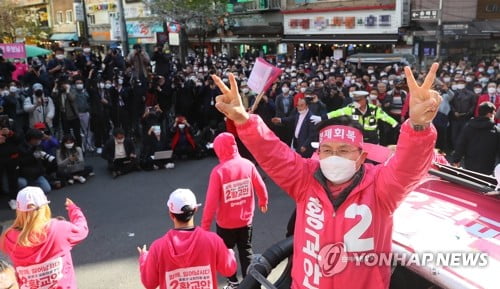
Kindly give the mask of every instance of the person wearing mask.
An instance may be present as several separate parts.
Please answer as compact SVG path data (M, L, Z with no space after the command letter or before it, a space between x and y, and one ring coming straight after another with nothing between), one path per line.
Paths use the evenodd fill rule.
M500 128L495 126L494 119L496 111L496 106L492 103L487 101L480 104L478 110L478 117L473 118L467 122L462 131L458 140L453 157L452 163L458 167L463 159L463 168L487 175L492 175L495 167L496 161L500 156Z
M184 116L177 116L173 125L171 129L172 136L171 147L173 151L175 156L179 158L187 156L188 157L195 157L198 149L198 146L192 134L191 130L191 126L187 120Z
M388 91L385 98L383 102L383 107L386 112L393 118L399 121L399 122L403 122L406 117L405 115L402 115L402 110L408 94L403 88L403 82L399 77L394 80L394 89Z
M76 180L82 184L86 182L86 178L93 175L93 167L85 165L85 162L82 149L75 145L75 138L71 135L65 135L62 140L62 146L57 150L56 157L58 168L58 177L63 179L69 184L73 184Z
M380 101L379 100L379 92L377 88L372 88L369 92L368 101L370 104L381 107L382 105Z
M29 114L29 126L33 127L35 123L42 122L46 124L50 129L54 126L53 121L55 114L55 106L53 101L51 97L45 95L44 90L41 84L37 83L33 85L33 95L30 97L26 97L23 104L23 108L25 112Z
M105 82L101 79L96 79L91 81L94 82L95 80L96 86L92 85L89 91L90 93L89 103L90 105L90 124L94 139L94 145L96 148L96 153L101 155L103 146L108 139L109 135L110 127L110 117L111 97L109 93L105 88Z
M138 164L136 152L134 144L130 139L125 137L125 131L121 128L114 128L113 133L113 137L108 140L104 147L103 151L101 155L108 163L108 169L111 173L113 178L132 172L138 168Z
M380 140L379 134L384 127L382 126L383 122L394 130L398 127L398 122L382 110L381 108L368 102L368 92L364 91L354 91L352 95L353 102L347 106L338 110L330 112L326 115L329 119L344 116L350 116L354 121L358 121L363 128L364 142L368 143L379 144Z
M162 237L154 241L148 251L146 245L137 248L139 253L139 265L141 280L144 287L148 289L153 289L157 288L164 289L175 287L176 285L180 288L188 288L194 283L184 277L180 272L184 272L192 280L199 280L200 287L204 288L217 289L217 272L226 277L233 275L238 268L233 250L227 248L222 239L216 234L195 226L194 217L200 205L196 202L196 197L190 189L177 189L170 194L167 204L169 216L173 223L174 228L170 230Z
M234 75L230 75L230 89L218 77L212 76L223 93L217 100L217 108L235 123L239 136L257 160L259 164L278 185L297 202L297 214L294 238L294 250L291 275L293 289L302 288L303 284L320 289L350 288L355 289L388 289L391 271L390 266L371 266L346 262L342 272L335 271L333 266L319 260L327 260L340 250L350 258L354 252L379 253L391 251L393 213L401 202L426 174L433 158L436 132L432 124L441 99L438 93L431 90L439 64L434 63L422 86L418 86L409 67L404 67L411 94L410 117L402 126L395 155L384 164L376 165L364 163L367 153L363 151L363 135L361 126L347 117L328 120L320 125L318 159L304 159L279 140L265 125L258 116L248 114L241 105ZM352 238L351 230L359 224L361 220L368 220L358 238ZM375 274L380 277L377 282L372 281Z
M77 285L71 252L72 248L85 239L89 232L86 219L80 208L67 198L65 204L68 213L69 221L53 218L51 212L47 198L42 190L37 187L27 187L18 192L17 199L16 218L13 223L2 236L0 247L3 253L10 257L16 270L20 288L29 288L33 284L46 284L47 288L77 288Z
M87 42L83 42L82 45L82 53L77 56L76 59L76 67L80 72L83 79L87 78L89 75L90 70L94 67L100 67L101 64L99 60L95 54L93 53L89 43Z
M310 87L306 90L305 95L305 99L308 105L309 110L313 116L312 117L311 121L313 121L316 125L320 120L320 118L318 122L318 117L321 118L325 118L326 113L327 113L326 109L326 105L320 100L318 96L315 92L315 88Z
M141 44L134 44L133 49L128 55L127 60L129 64L132 68L132 77L137 80L138 80L145 85L148 73L148 68L150 65L150 58L148 54L142 48Z
M143 170L157 170L161 168L172 169L175 167L174 163L169 159L155 159L154 156L156 152L170 150L170 146L167 139L167 135L162 132L160 124L151 126L143 140L141 151L141 156L140 165Z
M56 124L55 126L58 127L58 131L62 130L63 134L73 134L77 141L77 145L81 147L82 143L82 140L80 132L81 128L78 108L77 103L77 99L76 90L70 83L69 79L60 79L52 91L52 97L54 100L58 114L57 117L61 125L59 128Z
M450 147L449 142L449 128L450 124L449 119L450 119L451 103L453 99L455 94L453 90L449 89L446 83L440 81L436 81L435 89L439 92L442 97L442 101L439 106L437 114L433 121L434 126L436 127L437 133L437 137L436 148L440 149L443 152L447 152Z
M13 73L12 74L12 80L16 81L20 81L26 75L29 70L29 66L18 58L16 58L15 60L14 58L14 63L15 69Z
M257 195L259 207L262 213L267 213L268 196L266 187L254 164L249 160L242 158L239 154L234 136L229 133L222 133L214 139L214 150L219 159L220 163L212 169L206 195L206 202L200 227L209 231L214 217L216 214L216 231L230 250L237 245L243 278L245 277L252 258L252 224L255 205L254 195ZM237 288L239 282L236 273L228 278L228 288Z
M4 83L0 83L0 115L7 115L10 119L14 119L16 114L16 99L14 93L13 93L8 85Z
M293 106L294 99L289 87L289 83L286 82L282 84L281 91L283 92L277 96L275 101L276 107L276 111L275 118L285 118L290 116L294 114L294 104ZM292 138L293 136L292 131L290 126L289 128L287 123L276 123L272 122L275 124L275 128L276 133L281 140L286 143L291 143Z
M16 207L16 202L15 200L18 188L18 169L17 169L19 161L19 144L20 140L14 131L10 129L10 125L8 119L5 117L0 117L0 192L4 186L7 188L6 194L9 199L8 204L14 211ZM3 183L5 179L8 183Z
M42 61L38 59L33 59L31 63L31 68L28 73L24 76L23 81L25 84L31 87L36 83L40 83L44 90L45 95L51 95L51 88L53 83L49 74L44 68Z
M56 152L60 145L58 139L52 135L50 131L45 124L46 123L40 122L38 122L34 124L33 128L38 130L43 134L42 141L40 145L43 151L51 155L55 156Z
M92 133L90 129L90 107L89 100L90 96L86 89L83 81L80 77L75 80L75 94L76 98L75 100L79 118L80 122L80 126L83 133L84 139L85 139L83 147L88 151L94 151Z
M301 80L299 84L297 93L294 96L294 107L296 107L299 99L304 98L305 98L305 93L308 87L309 87L309 83L306 81Z
M288 129L292 132L293 136L291 142L285 143L291 145L302 157L307 158L311 157L313 153L313 149L311 144L315 139L317 134L316 132L315 125L310 120L312 114L309 109L306 99L299 99L296 110L291 115L287 117L281 118L276 117L272 119L273 123L278 124L282 123Z
M457 146L458 139L463 128L470 118L472 118L477 103L477 99L474 93L465 87L465 81L463 78L459 78L456 85L456 89L454 91L455 95L451 103L451 117L450 121L451 129L451 139L453 147Z
M47 68L48 73L52 76L52 79L57 80L61 78L66 78L70 76L78 73L77 69L74 64L71 60L65 57L64 53L65 53L63 48L56 48L54 58L48 63Z
M114 86L110 81L106 81L105 88L109 94L111 101L110 111L111 113L111 119L113 123L114 127L122 127L126 132L130 130L129 108L130 104L131 95L131 90L127 87L124 86L124 79L120 77L116 80Z
M119 49L114 45L107 51L107 53L103 61L104 67L103 73L103 77L106 79L112 79L114 78L117 71L125 71L126 67L126 62L124 58L121 54Z
M477 102L474 115L477 117L479 114L479 106L483 103L488 101L494 104L496 108L496 110L500 110L500 92L498 91L498 87L496 82L489 82L487 86L487 88L486 93L479 96ZM500 123L500 119L495 118L495 121L497 124Z
M19 173L18 184L21 189L29 185L32 186L38 186L46 193L50 192L52 188L45 176L46 171L45 166L45 162L52 163L55 161L55 157L48 154L41 149L40 145L43 137L43 133L36 129L29 129L25 135L25 141L19 145Z
M150 60L155 62L155 69L154 73L157 75L162 76L166 78L170 76L171 70L171 63L170 59L167 54L163 51L163 47L162 45L158 45L154 47L154 52L152 58Z
M16 68L12 62L8 61L3 57L3 52L1 48L0 51L0 82L4 82L7 83L11 81L12 79L12 75Z

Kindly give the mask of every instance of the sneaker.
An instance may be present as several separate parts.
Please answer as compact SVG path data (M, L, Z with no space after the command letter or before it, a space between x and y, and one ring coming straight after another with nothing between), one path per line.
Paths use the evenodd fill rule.
M153 169L156 170L160 169L159 168L157 165L153 165Z
M91 172L87 175L90 177L95 176L95 173L93 172Z
M239 284L238 282L234 282L228 281L228 285L224 286L223 289L234 289L238 288Z
M74 180L73 179L69 179L67 182L68 184L73 185L74 184Z
M99 147L96 149L96 153L98 154L102 154L102 149L103 148Z
M8 203L10 207L12 210L16 210L17 208L17 201L13 199L12 198L9 202L8 200Z
M165 166L166 169L174 169L175 168L175 164L173 163L167 163Z
M86 180L83 176L79 176L75 179L82 184L86 182Z

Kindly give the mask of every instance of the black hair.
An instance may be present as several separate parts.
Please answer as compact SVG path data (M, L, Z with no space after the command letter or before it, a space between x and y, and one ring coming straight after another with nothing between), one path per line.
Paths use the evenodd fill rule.
M339 116L341 117L337 117L321 121L318 125L317 127L317 131L319 132L323 129L329 126L334 125L340 125L352 127L357 129L361 132L363 133L364 132L363 128L359 122L352 119L352 117L348 116Z
M125 133L124 129L120 127L117 127L113 129L113 136L115 137L120 134L125 135Z
M36 139L41 139L43 138L43 134L40 130L31 128L26 133L26 140L31 141L29 140Z
M186 223L190 221L193 217L196 211L196 208L192 208L192 207L188 205L184 205L181 210L182 210L183 213L181 214L176 214L172 213L172 214L175 218L177 220L180 222Z
M64 144L68 141L73 141L73 143L76 143L75 137L71 134L65 134L62 139L62 145L60 146L61 152L61 156L62 154L63 158L67 158L68 156L76 153L77 152L76 145L76 144L70 149L66 148Z
M63 52L64 54L64 49L59 47L60 48L56 48L55 51L56 52Z
M496 109L495 105L491 102L487 101L489 102L484 102L480 104L478 110L478 114L480 117L484 117L488 114L490 113L494 113Z

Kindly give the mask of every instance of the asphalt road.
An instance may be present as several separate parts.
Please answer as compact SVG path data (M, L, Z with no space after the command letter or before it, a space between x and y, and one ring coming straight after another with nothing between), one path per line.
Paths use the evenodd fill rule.
M64 206L65 197L69 197L82 208L87 219L90 231L89 236L72 251L79 289L132 289L143 288L140 279L137 259L138 255L136 247L145 244L149 245L172 227L171 221L168 217L166 203L169 193L178 188L189 188L196 194L199 202L204 203L210 171L219 161L214 157L197 160L177 161L175 169L146 172L142 171L113 179L106 170L105 161L95 157L88 157L89 163L94 166L96 176L90 178L86 184L76 184L50 193L51 207L54 216L67 216ZM293 201L267 177L266 181L269 194L269 212L264 215L257 210L254 219L253 247L255 253L260 253L277 241L283 239L289 216L294 207ZM14 218L14 212L8 209L6 199L2 198L0 206L0 219L4 225ZM199 224L201 212L196 215L195 223ZM226 284L220 279L219 288Z

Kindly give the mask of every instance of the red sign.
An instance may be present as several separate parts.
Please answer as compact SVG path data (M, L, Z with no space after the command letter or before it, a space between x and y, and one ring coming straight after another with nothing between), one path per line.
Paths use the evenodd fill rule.
M22 43L14 43L12 44L0 44L0 49L2 49L4 58L26 58L26 54L25 45Z

